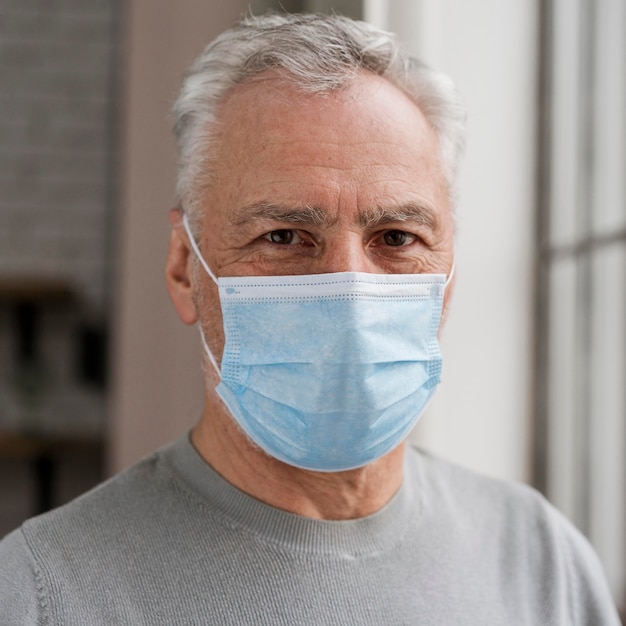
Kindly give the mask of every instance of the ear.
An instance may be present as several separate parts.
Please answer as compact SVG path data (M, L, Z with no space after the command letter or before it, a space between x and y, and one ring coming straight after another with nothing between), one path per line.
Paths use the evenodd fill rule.
M175 308L181 320L186 324L194 324L197 320L197 315L193 297L192 266L192 254L182 222L181 213L177 208L170 211L169 218L172 228L165 271L166 282L167 288Z

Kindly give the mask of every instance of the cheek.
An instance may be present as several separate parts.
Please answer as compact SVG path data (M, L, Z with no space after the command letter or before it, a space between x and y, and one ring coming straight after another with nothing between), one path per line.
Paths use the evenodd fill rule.
M207 277L201 276L199 280L194 283L194 302L196 309L199 323L210 349L219 363L223 351L224 339L222 315L217 286ZM196 273L197 277L202 271L201 267Z

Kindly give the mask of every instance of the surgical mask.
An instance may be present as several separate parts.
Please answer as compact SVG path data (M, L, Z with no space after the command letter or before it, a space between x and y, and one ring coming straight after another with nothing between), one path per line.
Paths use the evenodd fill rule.
M334 472L365 466L398 446L417 422L440 381L442 361L437 338L447 280L444 274L381 275L353 272L292 276L215 277L201 254L185 220L185 225L193 250L218 287L223 319L225 342L220 368L202 336L207 355L220 376L217 392L245 434L270 456L293 466L313 471Z

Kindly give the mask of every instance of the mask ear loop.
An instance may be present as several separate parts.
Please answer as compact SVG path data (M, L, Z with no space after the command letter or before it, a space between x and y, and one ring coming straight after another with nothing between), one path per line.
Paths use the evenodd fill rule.
M444 287L445 288L447 288L453 277L454 277L456 265L456 261L454 260L449 274L445 282Z
M190 243L192 249L194 253L211 279L218 285L218 281L203 257L201 253L189 226L187 215L183 214L182 222ZM199 323L198 327L203 347L208 359L220 378L221 378L221 372L216 360L207 342L203 331Z
M189 241L193 251L207 273L214 282L218 285L218 280L206 262L202 255L189 226L187 215L183 214L182 222L185 230L188 236Z
M207 342L204 334L199 324L198 327L202 344L205 352L211 364L217 373L221 380L221 372L216 360Z

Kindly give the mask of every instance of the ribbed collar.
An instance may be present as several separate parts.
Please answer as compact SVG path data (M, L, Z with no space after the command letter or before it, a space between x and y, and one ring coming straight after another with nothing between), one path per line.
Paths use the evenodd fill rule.
M225 518L229 524L236 526L268 542L280 544L293 550L318 554L330 554L357 557L387 551L402 540L409 527L416 524L422 507L418 495L420 474L417 456L407 451L403 486L383 509L369 516L355 520L341 521L316 520L277 509L252 497L230 484L209 466L192 445L188 434L159 453L160 459L187 487L207 509Z

